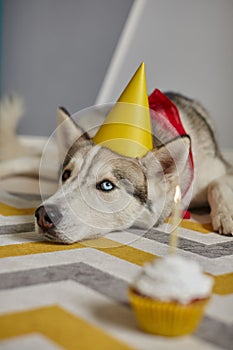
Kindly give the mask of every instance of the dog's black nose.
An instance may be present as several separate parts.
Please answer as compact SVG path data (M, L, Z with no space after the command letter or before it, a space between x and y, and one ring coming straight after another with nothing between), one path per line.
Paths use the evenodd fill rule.
M41 206L36 210L35 215L38 224L44 231L48 231L50 229L55 227L60 221L62 217L62 215L56 206L51 205L47 205L45 206Z

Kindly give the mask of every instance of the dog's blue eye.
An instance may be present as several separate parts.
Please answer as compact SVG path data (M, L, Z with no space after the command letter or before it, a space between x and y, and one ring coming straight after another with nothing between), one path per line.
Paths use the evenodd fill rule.
M111 191L115 188L115 186L112 182L108 180L105 180L103 181L98 184L97 184L96 188L98 189L106 192Z

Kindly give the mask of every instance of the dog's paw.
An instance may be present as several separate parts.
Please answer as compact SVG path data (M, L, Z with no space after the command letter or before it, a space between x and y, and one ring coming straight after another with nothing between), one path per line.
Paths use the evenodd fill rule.
M227 211L221 211L217 213L213 214L211 214L213 228L214 230L215 231L222 235L231 236L233 236L233 214L230 212L226 210Z

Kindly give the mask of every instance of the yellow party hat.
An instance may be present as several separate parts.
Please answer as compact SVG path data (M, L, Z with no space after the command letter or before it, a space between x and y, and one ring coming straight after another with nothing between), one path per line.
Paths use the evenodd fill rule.
M145 65L142 63L119 98L117 102L111 110L100 128L92 140L96 143L108 148L122 155L134 158L144 156L147 152L153 148L152 138L150 113L148 103L148 97L146 84Z

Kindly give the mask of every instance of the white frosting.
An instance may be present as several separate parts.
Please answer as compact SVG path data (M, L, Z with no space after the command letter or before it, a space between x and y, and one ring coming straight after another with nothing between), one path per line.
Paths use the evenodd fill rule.
M135 280L133 287L140 293L149 297L158 299L162 301L176 301L183 304L188 304L194 299L202 299L208 297L210 294L214 283L213 278L204 274L203 273L200 265L193 261L177 255L170 255L167 257L155 260L151 263L145 265L142 271Z

